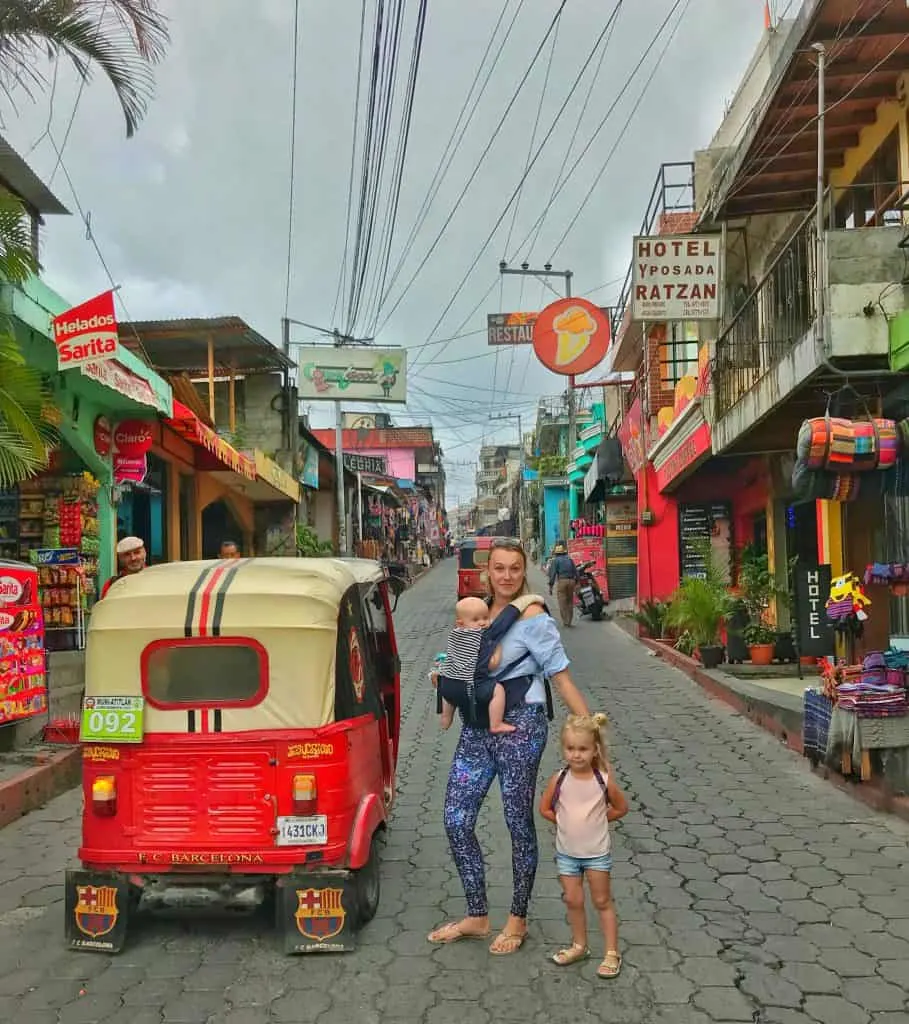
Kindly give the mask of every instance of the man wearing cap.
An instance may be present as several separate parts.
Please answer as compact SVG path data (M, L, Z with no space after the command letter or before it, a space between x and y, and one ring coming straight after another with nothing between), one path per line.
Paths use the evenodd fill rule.
M102 589L100 597L104 598L113 583L125 576L132 575L142 571L146 565L146 551L143 539L133 536L128 536L119 541L117 545L117 554L120 571L117 575L107 580Z
M559 540L553 548L553 556L549 569L549 590L552 594L554 587L557 596L561 618L565 627L572 627L574 596L578 572L574 562L567 553L565 544Z

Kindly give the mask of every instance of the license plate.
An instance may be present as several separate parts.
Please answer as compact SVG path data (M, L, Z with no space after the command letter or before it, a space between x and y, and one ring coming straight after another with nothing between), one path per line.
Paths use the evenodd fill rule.
M277 840L277 846L315 846L327 844L328 839L327 816L322 815L307 817L278 817L277 822L278 833Z
M86 697L83 701L80 731L80 741L85 742L130 743L141 743L144 735L144 697L110 697L104 698Z
M591 588L581 589L580 595L583 600L587 601L593 599L593 592Z

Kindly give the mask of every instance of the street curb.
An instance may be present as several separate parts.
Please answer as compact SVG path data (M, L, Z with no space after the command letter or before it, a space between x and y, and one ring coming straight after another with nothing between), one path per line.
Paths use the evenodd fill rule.
M45 761L0 784L0 829L33 810L37 809L55 797L78 785L81 775L81 748L77 746L67 748L51 755Z
M792 751L800 755L804 753L800 721L797 729L793 728L795 719L793 711L740 694L706 671L698 662L667 645L638 635L636 624L631 619L616 617L613 621L630 636L666 663L684 673L711 696L720 700L775 737ZM822 763L815 765L808 762L809 770L832 785L875 810L890 813L909 822L909 796L897 796L878 780L862 783L857 783L838 774Z

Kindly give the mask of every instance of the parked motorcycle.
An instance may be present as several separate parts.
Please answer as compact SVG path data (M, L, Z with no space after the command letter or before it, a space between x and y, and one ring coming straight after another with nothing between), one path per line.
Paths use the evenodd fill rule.
M579 566L576 590L582 615L589 614L593 621L602 621L604 610L608 602L604 597L597 581L591 571L596 562L590 561Z

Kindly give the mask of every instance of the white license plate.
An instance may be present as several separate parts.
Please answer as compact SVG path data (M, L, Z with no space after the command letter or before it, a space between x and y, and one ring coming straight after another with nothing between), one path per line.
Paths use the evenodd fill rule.
M277 846L315 846L327 844L328 839L327 816L322 815L307 817L278 817L277 822L278 833L277 840Z

